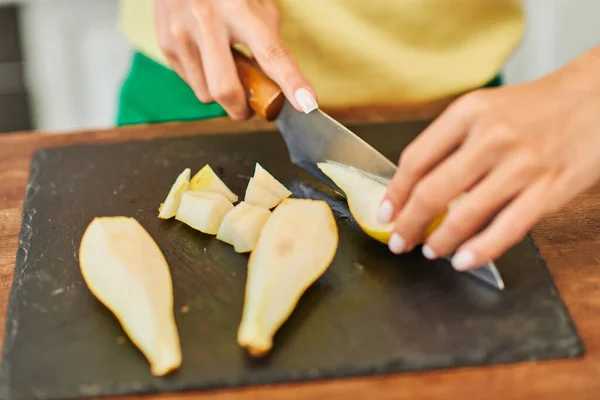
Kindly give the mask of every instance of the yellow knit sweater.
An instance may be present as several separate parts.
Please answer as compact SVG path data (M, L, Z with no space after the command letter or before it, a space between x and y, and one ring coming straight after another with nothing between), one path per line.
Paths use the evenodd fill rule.
M519 0L277 0L281 10L283 39L316 89L321 106L399 105L425 102L454 95L484 85L497 74L522 38L524 30L523 11ZM152 0L122 0L121 25L132 46L156 61L167 65L155 39Z

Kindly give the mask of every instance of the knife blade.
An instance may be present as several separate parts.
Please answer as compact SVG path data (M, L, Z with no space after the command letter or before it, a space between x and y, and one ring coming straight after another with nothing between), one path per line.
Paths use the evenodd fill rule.
M396 171L396 165L365 141L331 117L319 109L314 110L307 114L297 111L284 96L280 88L266 76L255 62L234 48L233 53L242 84L248 90L250 107L259 115L268 121L274 121L286 144L292 162L310 173L345 197L344 192L317 167L317 163L331 161L354 167L375 180L387 186ZM471 275L481 281L497 289L504 290L504 283L494 263L490 260L486 265L466 271Z
M275 122L287 146L291 161L295 164L300 166L319 178L337 191L342 192L316 165L320 162L331 161L352 166L378 180L382 179L387 181L391 180L396 170L396 166L388 159L362 139L322 111L318 109L306 114L297 111L286 99Z

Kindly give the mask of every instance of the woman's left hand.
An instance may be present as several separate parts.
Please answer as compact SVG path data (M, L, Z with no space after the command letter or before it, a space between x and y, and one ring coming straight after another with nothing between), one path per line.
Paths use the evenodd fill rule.
M503 88L477 90L460 98L453 104L403 151L399 166L379 210L378 219L383 222L394 221L394 232L389 243L390 250L399 254L413 249L434 217L445 210L452 201L464 193L455 206L451 207L444 221L427 239L423 249L424 255L429 259L444 257L457 250L451 262L456 270L465 270L482 265L488 260L497 258L524 237L529 229L544 215L559 210L577 195L592 186L600 176L600 46L582 56L566 67L537 81Z

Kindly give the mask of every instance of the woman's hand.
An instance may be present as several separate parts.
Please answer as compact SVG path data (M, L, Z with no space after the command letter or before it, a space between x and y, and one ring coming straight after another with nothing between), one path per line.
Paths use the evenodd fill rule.
M398 253L412 250L433 218L445 210L452 200L465 192L450 210L442 224L429 237L423 247L424 256L431 259L446 256L458 249L452 260L455 269L464 270L479 266L488 260L495 259L523 238L527 232L543 215L559 210L577 195L592 186L600 176L600 46L557 72L537 81L503 88L478 90L460 98L407 147L400 157L399 166L379 211L378 218L383 222L394 221L394 233L389 243L391 252Z
M262 68L282 89L284 93L296 109L308 112L317 107L316 96L311 86L298 67L296 62L284 45L279 34L279 17L278 10L273 0L155 0L154 7L158 41L165 56L172 67L190 86L200 101L206 103L217 101L227 112L231 118L237 120L247 118L252 114L247 104L246 94L239 79L231 50L231 44L242 44L248 47Z

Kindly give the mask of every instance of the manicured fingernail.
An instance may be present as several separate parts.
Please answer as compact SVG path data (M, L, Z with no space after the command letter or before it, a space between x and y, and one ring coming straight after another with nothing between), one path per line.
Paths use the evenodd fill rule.
M468 250L463 250L465 251L460 251L453 256L451 260L451 263L454 268L459 271L464 271L469 269L473 267L475 263L475 255L472 251Z
M318 105L315 98L313 96L308 90L304 88L299 88L295 93L295 98L298 103L304 112L307 114L314 110L318 108Z
M388 200L384 200L379 207L376 217L378 222L384 224L386 224L390 222L392 218L394 212L394 208L392 203Z
M395 254L399 254L403 252L405 250L406 244L405 240L398 234L397 233L393 233L388 243L389 250L393 253Z
M422 249L422 253L427 259L432 260L433 260L438 258L437 255L433 249L428 245L423 245Z

